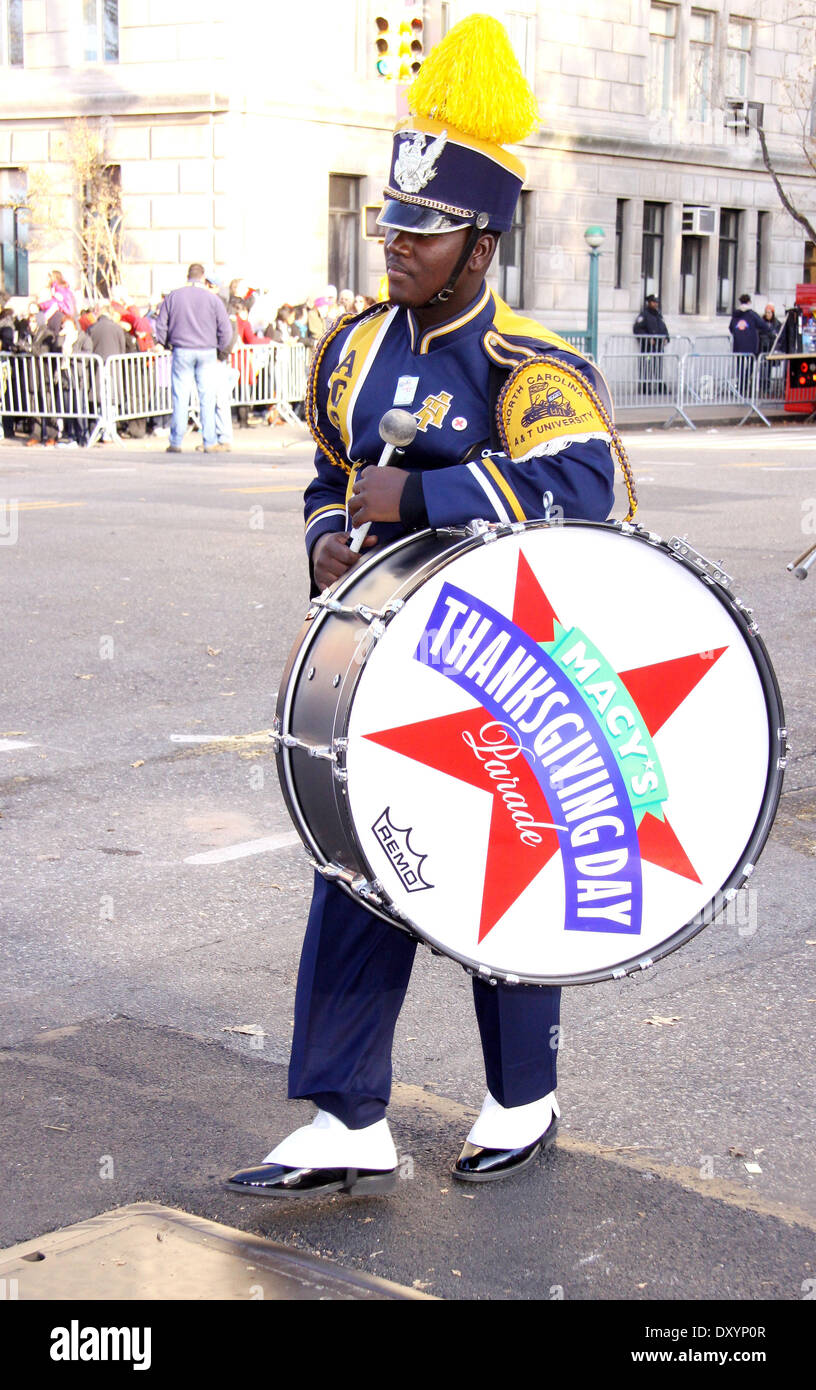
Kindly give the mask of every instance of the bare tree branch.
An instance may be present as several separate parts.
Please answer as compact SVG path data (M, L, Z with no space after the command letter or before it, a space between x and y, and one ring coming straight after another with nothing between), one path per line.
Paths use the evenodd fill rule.
M816 245L816 228L806 215L798 211L789 198L771 161L762 121L757 121L757 129L764 166L771 177L783 207L796 222L804 228L810 240Z

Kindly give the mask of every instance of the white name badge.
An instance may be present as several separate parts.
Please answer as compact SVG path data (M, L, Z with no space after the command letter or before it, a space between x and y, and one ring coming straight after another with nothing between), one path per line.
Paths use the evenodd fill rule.
M412 404L415 396L419 378L415 376L401 376L398 380L393 403L394 406L406 406Z

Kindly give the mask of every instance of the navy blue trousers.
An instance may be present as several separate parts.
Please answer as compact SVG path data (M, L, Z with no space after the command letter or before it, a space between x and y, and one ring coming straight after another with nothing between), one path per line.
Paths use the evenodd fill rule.
M396 1023L408 986L417 943L354 902L334 884L317 875L301 959L295 1003L295 1026L289 1073L289 1098L308 1098L355 1130L383 1119L391 1090L391 1051ZM473 990L489 1092L506 1108L538 1100L555 1089L561 989L526 985L489 985L474 977Z

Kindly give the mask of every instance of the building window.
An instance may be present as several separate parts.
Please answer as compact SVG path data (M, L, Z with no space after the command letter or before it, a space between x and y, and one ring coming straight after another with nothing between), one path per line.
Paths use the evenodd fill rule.
M360 193L361 179L356 176L329 174L329 206L328 271L329 281L340 291L347 288L356 293L359 289Z
M617 199L616 206L615 241L615 288L623 288L623 245L625 222L625 212L627 200L623 199Z
M722 209L720 216L717 286L717 303L716 312L720 314L730 314L734 312L736 301L736 272L739 242L739 211L732 209Z
M680 292L680 314L699 314L700 310L701 261L702 257L702 238L695 236L683 236L681 241Z
M0 66L22 67L24 62L22 6L22 0L0 0Z
M676 11L674 6L651 4L650 9L650 27L648 85L647 89L649 107L652 112L667 112L671 110L672 99L674 52L674 44L676 29Z
M810 241L805 241L804 248L803 283L808 284L816 284L816 244Z
M96 62L115 63L119 61L119 12L118 0L83 0L83 49L85 62Z
M0 170L0 286L7 294L27 296L29 292L27 240L28 228L26 198L26 175L21 169Z
M727 27L726 94L726 98L748 100L748 65L751 46L752 26L750 21L731 15Z
M691 120L705 121L710 113L711 105L712 59L714 35L714 15L709 11L692 9L690 19L688 115Z
M535 82L535 15L516 11L507 11L504 16L504 20L512 47L528 82L534 86Z
M662 270L665 204L645 202L644 206L643 219L642 260L643 303L648 295L655 295L658 299L662 299Z
M525 252L525 234L529 194L522 193L517 203L511 228L499 238L499 295L511 308L520 308L523 303Z
M765 268L768 220L770 214L766 211L757 212L755 260L756 264L755 283L755 293L761 292Z

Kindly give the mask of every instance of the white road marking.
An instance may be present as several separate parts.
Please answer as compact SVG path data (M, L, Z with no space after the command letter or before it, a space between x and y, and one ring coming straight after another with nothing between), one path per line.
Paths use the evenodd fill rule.
M217 735L195 734L191 735L175 734L170 734L170 741L175 743L186 744L209 743L221 741L233 737L229 735Z
M737 450L746 454L759 450L772 449L776 451L813 451L816 447L816 433L788 435L788 431L770 430L761 434L753 434L749 437L744 433L718 434L714 437L708 433L698 431L697 438L693 440L694 450ZM627 449L688 449L692 444L690 433L670 435L655 430L652 434L622 435Z
M285 848L301 843L300 838L295 832L286 832L280 834L220 848L188 857L183 862L194 865L219 863Z
M35 743L31 742L6 739L0 739L0 751L9 751L15 749L24 749L39 746Z

